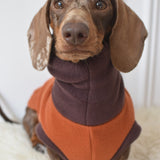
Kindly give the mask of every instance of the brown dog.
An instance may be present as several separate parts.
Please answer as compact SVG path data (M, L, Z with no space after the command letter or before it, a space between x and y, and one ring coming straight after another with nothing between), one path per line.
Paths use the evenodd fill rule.
M115 72L119 75L117 70L124 72L128 72L135 68L141 56L143 49L144 41L147 36L147 32L142 22L136 14L121 0L48 0L47 2L34 18L28 32L28 36L30 52L33 66L38 70L43 70L47 65L50 72L54 72L53 63L58 56L58 60L62 66L58 66L63 68L63 62L69 64L80 64L84 62L88 63L86 59L96 59L100 52L104 49L106 43L109 47L109 54L107 58L112 60L108 62L117 69ZM39 117L34 109L29 106L26 111L26 114L23 120L23 125L29 136L34 147L41 143L36 134L35 128L39 122ZM127 160L128 158L130 147L129 143L122 152L110 159L115 160ZM50 155L51 159L68 159L47 146L49 155ZM81 121L73 115L64 115L69 119L86 126L86 122ZM102 124L108 120L100 118L98 122L88 121L88 126L94 126L94 124ZM69 69L67 74L65 69L61 77L65 74L65 77L70 76ZM114 118L118 111L115 111L111 114L115 115L110 117L110 120ZM53 34L51 34L49 28L53 29ZM109 95L113 92L105 93ZM58 73L61 74L61 73L58 69ZM69 107L65 109L69 110ZM99 114L97 109L97 115ZM92 157L95 160L97 159ZM77 160L78 158L73 159Z

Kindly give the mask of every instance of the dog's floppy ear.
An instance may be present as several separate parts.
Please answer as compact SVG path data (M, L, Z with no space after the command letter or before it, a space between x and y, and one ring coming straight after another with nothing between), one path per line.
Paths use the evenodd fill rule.
M30 52L32 63L35 69L39 70L43 70L47 65L49 60L51 49L52 42L52 38L51 34L49 30L49 12L50 0L48 0L45 4L35 16L32 21L32 22L28 31L28 40Z
M140 19L123 1L124 0L115 0L116 14L116 18L115 23L112 29L112 32L110 36L110 43L111 59L114 66L119 70L123 72L128 72L135 68L139 61L140 57L141 57L144 45L144 42L147 36L147 32L145 27L143 23Z

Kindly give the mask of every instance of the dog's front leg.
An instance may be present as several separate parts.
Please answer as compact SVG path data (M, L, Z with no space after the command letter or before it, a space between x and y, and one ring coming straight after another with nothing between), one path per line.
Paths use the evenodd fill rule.
M129 147L118 160L128 160L129 155L130 151L130 147Z
M37 150L41 152L44 152L42 148L41 149L40 144L42 144L42 143L38 138L36 134L35 128L38 123L39 123L37 113L33 110L27 107L25 116L24 116L23 120L23 124L24 128L29 136L30 139L32 143L32 146Z
M48 147L47 150L47 151L51 160L63 160L58 156L60 155L57 155L54 151L49 149Z

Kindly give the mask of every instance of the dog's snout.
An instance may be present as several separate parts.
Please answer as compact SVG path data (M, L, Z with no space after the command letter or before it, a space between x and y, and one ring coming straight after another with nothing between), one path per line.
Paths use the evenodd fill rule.
M68 43L72 45L78 45L83 43L88 37L89 33L89 29L87 25L83 23L68 23L64 25L62 29L62 33L63 37L66 41Z

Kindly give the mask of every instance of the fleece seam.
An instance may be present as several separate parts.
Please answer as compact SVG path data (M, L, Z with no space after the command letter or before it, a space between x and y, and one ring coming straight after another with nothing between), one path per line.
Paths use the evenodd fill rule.
M91 127L88 127L89 133L89 138L90 144L91 156L91 160L93 160L93 147L92 140L91 131Z
M89 100L90 88L90 74L89 65L86 59L87 70L88 72L88 87L87 100L86 105L85 118L84 116L85 120L85 125L88 125L88 117L87 119L88 115L88 104Z

